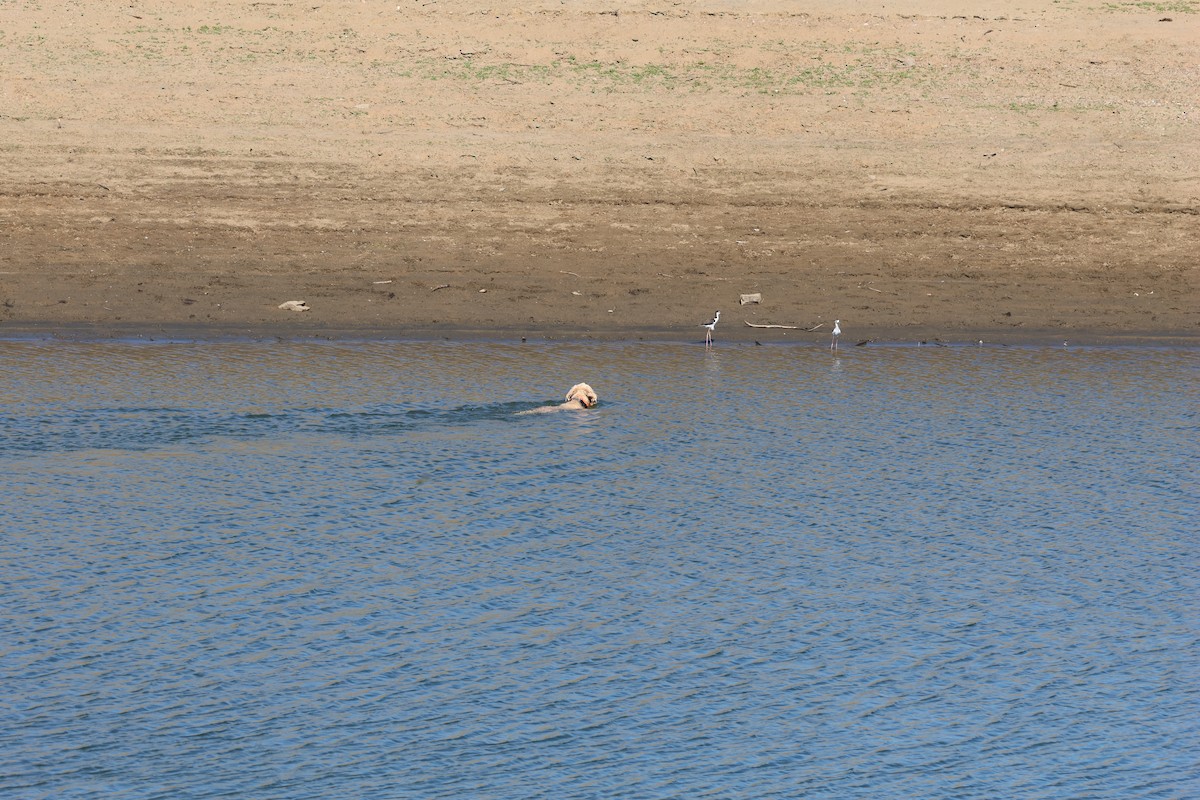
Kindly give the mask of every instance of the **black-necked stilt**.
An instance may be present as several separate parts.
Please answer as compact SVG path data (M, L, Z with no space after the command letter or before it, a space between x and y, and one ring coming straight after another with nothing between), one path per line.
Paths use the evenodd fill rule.
M705 342L706 347L711 346L712 338L712 334L720 318L720 311L716 311L712 319L701 326L707 329Z
M835 320L834 326L832 332L831 347L831 351L835 351L837 348L838 339L841 333L840 324L840 320Z

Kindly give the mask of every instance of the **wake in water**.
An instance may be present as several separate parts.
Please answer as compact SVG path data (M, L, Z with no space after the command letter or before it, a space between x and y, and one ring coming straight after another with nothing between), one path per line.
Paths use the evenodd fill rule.
M467 425L483 422L518 422L520 413L537 409L539 404L521 400L500 403L463 405L444 409L391 403L352 411L318 408L236 413L199 409L173 408L131 408L85 409L62 412L0 417L0 438L8 452L38 453L71 452L95 449L145 450L225 437L243 439L305 435L332 434L346 437L388 435L436 425Z

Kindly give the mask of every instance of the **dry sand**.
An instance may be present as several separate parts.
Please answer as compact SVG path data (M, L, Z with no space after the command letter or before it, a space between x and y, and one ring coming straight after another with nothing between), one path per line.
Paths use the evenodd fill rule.
M32 0L0 3L0 330L98 334L196 329L219 333L652 337L702 340L701 322L722 309L717 341L822 341L836 316L848 342L865 338L1024 341L1053 337L1195 342L1200 333L1200 4L1197 0L1018 2L731 0L596 3L579 0L226 2ZM747 327L747 323L818 327L815 333ZM297 314L276 308L289 299L306 300L313 310ZM762 304L740 306L740 294L761 292Z

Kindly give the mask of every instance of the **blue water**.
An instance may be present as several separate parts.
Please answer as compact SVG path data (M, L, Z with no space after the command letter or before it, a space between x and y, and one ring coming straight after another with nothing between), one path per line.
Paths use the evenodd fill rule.
M915 348L722 347L658 344L352 343L0 343L0 797L25 798L1180 798L1200 797L1200 482L1200 352L1186 349ZM585 380L602 396L598 410L519 416Z

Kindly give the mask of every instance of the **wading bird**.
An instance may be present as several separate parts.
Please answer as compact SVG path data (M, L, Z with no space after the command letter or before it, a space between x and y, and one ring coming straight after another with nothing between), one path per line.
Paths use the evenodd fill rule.
M712 342L712 334L720 318L720 311L716 311L712 319L706 323L702 324L701 327L705 327L707 329L705 342L706 347L710 347Z
M840 324L840 320L835 320L834 326L832 332L831 347L831 351L836 351L839 337L841 333Z

